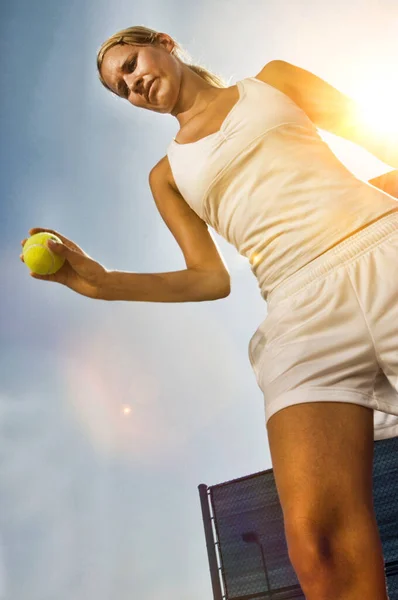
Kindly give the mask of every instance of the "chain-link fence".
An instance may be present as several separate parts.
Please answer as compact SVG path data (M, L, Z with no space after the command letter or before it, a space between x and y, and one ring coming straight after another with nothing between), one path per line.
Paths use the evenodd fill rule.
M203 484L199 486L200 491L214 595L214 600L254 600L269 599L276 600L305 599L289 559L284 532L283 518L272 470L265 471L209 487ZM376 516L382 541L390 600L398 600L398 437L374 442L373 492Z

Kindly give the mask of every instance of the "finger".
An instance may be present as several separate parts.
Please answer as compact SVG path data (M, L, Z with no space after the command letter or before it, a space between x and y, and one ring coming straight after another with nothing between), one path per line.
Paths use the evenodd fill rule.
M82 264L87 260L85 256L81 253L76 251L72 248L65 244L55 242L51 240L47 240L47 245L50 250L59 256L63 256L72 266L74 268L78 267Z
M50 233L58 237L65 245L69 245L69 247L74 247L74 243L57 231L51 229L45 228L34 228L29 230L29 234L32 236L36 234L37 233L43 232Z
M64 241L67 239L60 233L54 230L47 228L33 228L29 230L30 237L36 234L41 232L45 232L50 233L57 236Z
M63 255L67 258L71 253L75 254L74 250L67 246L66 244L62 243L55 242L54 240L48 240L45 245L52 251L57 254Z
M83 254L83 250L76 244L63 235L57 231L51 229L45 228L33 228L29 230L29 235L33 235L37 233L44 232L50 233L57 236L64 244L66 246Z
M57 233L53 230L46 228L31 228L29 231L29 235L33 235L37 233L44 232L48 232L56 234Z
M58 278L53 275L42 275L32 272L30 272L29 275L33 278L42 280L47 281L58 281Z

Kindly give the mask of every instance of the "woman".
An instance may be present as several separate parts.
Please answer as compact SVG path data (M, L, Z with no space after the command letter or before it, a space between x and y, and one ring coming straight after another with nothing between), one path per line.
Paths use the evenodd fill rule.
M397 435L398 395L398 360L396 328L398 321L398 278L395 274L398 257L398 207L395 198L355 178L337 159L318 134L316 126L350 137L349 99L315 76L281 61L269 62L256 77L249 77L230 87L204 68L183 62L181 46L169 36L144 27L132 27L114 35L101 46L97 60L100 79L105 87L138 108L174 115L180 128L165 155L152 170L148 179L157 207L184 254L187 270L172 273L144 274L109 271L88 256L77 245L56 231L63 243L56 251L67 258L63 268L52 276L32 275L38 279L57 281L86 296L100 299L163 302L203 301L226 297L230 291L229 273L208 230L209 224L248 258L269 310L250 342L250 359L265 399L267 428L274 473L283 511L289 555L307 600L385 600L387 596L382 549L373 508L372 484L373 440ZM37 227L30 234L45 230Z

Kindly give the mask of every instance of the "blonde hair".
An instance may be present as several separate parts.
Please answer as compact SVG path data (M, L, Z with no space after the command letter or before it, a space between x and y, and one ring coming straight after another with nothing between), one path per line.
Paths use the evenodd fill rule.
M105 53L111 48L118 44L126 44L138 46L157 45L157 40L159 32L143 26L134 26L117 32L104 42L97 53L97 66L99 78L101 82L107 89L111 90L104 80L101 74L101 68ZM187 51L172 37L175 46L170 53L185 64L194 72L215 87L222 88L229 87L223 78L210 71L203 66L184 61L184 58L191 62L191 57Z

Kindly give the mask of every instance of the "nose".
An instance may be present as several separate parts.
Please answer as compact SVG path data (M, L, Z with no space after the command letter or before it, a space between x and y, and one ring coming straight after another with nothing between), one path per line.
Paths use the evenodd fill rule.
M144 83L142 78L138 78L132 73L128 73L123 76L123 78L130 92L133 91L136 93L140 92L143 96L144 94Z

